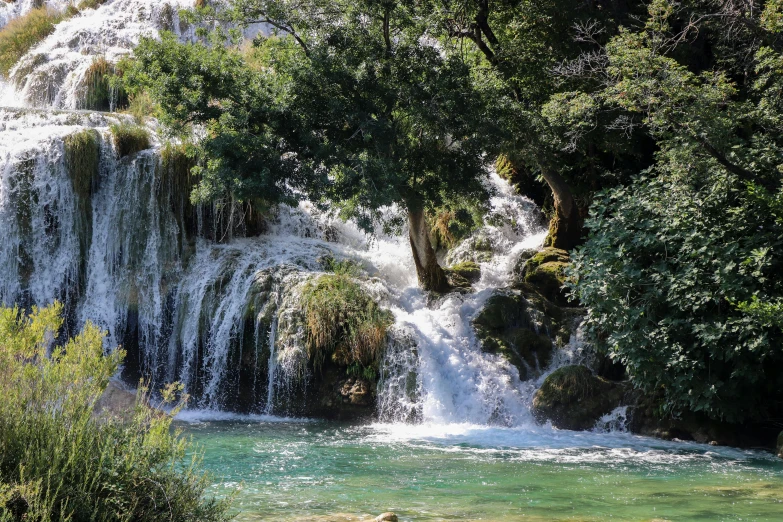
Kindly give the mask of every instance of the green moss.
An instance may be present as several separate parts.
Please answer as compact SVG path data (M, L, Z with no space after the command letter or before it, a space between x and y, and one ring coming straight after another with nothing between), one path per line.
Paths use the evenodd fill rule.
M520 279L525 283L535 288L550 300L564 305L569 302L563 287L566 281L565 270L570 260L568 253L563 250L552 248L545 248L534 255L527 260L521 270Z
M550 247L547 247L533 255L527 262L527 266L531 269L535 268L545 263L556 262L568 263L571 260L567 251Z
M76 195L85 200L89 199L94 180L97 178L100 160L100 137L97 131L93 129L88 129L66 136L64 141L65 161Z
M394 320L391 313L379 307L357 282L345 275L322 275L304 286L301 297L305 318L309 359L316 369L322 367L327 358L339 366L351 369L355 373L363 374L365 367L377 370L386 341L387 330Z
M479 280L481 276L481 268L477 263L470 261L465 261L451 266L446 269L448 271L459 275L471 283L473 283Z
M116 152L120 158L146 149L150 147L150 137L148 131L143 127L126 123L121 123L110 126Z
M13 67L24 54L54 31L55 25L64 19L65 15L54 10L43 8L36 8L6 24L0 31L0 72L6 77Z
M575 365L560 368L548 376L536 394L533 401L533 413L540 422L551 421L557 428L580 430L592 428L600 417L608 413L622 403L625 392L625 385L613 383L596 376L586 367Z

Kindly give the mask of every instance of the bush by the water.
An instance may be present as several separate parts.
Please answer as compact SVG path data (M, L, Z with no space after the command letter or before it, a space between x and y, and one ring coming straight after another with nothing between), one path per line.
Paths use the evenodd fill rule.
M365 373L373 373L377 368L386 340L387 329L393 322L392 314L379 306L358 283L345 274L340 273L321 276L307 284L302 293L303 308L305 312L309 357L315 368L320 368L329 356L336 364Z
M54 31L54 26L64 18L63 14L51 9L41 7L32 10L20 17L11 21L0 30L0 72L6 76L20 58L30 49Z
M668 413L701 412L714 419L736 422L774 417L783 412L780 395L783 384L783 362L780 303L783 292L783 281L779 276L783 267L783 193L772 194L716 170L707 173L639 180L631 187L614 190L596 199L588 226L591 233L589 241L574 257L574 290L588 311L586 325L593 340L626 366L633 383L651 393L661 393Z
M184 461L189 443L176 431L171 431L172 413L148 407L144 391L140 393L130 420L95 413L95 406L125 355L118 349L105 356L103 352L103 332L90 324L62 347L54 345L62 324L60 304L35 310L27 317L15 308L0 308L0 476L0 522L31 521L47 522L64 521L228 521L226 503L204 499L205 477L197 471L197 460ZM176 411L181 404L173 404L176 389L172 387L162 393Z

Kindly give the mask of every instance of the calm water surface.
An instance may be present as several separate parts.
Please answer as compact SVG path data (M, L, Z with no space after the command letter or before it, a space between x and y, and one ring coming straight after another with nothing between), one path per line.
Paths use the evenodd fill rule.
M362 521L387 510L395 511L402 520L432 521L449 520L519 521L524 520L708 520L783 521L783 462L769 454L684 443L670 443L630 435L558 431L543 427L506 429L464 425L430 426L388 425L355 426L323 422L289 421L263 417L246 417L238 419L192 418L182 425L204 452L204 463L213 478L211 493L221 496L236 491L235 505L240 521L273 520Z

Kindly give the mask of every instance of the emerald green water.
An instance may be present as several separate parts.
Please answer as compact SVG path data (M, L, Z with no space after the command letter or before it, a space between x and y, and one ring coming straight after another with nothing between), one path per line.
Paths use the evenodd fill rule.
M320 422L283 422L262 418L238 420L185 423L184 428L203 449L205 465L214 480L210 492L218 496L234 493L238 520L367 520L385 511L395 511L402 520L483 520L487 521L546 520L756 520L783 521L783 462L766 453L682 443L671 443L623 434L577 433L546 428L512 429L465 426L354 426Z

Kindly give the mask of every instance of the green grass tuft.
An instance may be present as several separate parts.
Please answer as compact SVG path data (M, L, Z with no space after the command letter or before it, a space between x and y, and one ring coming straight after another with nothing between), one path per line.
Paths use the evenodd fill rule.
M64 19L65 15L54 10L43 8L36 8L22 16L11 21L0 30L0 71L4 76L8 76L9 72L22 56L34 46L54 31L55 25Z
M117 153L120 158L146 149L150 147L150 139L149 132L144 128L140 126L126 123L111 125L110 129L112 134L114 146Z
M102 5L107 1L105 0L82 0L78 5L78 10L82 11L88 9L96 9Z
M81 198L87 200L90 196L93 183L98 174L100 158L100 137L97 131L93 129L86 129L65 137L64 141L65 149L65 162L76 194Z
M344 274L328 274L308 283L301 294L305 313L309 357L316 369L320 368L329 357L338 365L347 368L352 374L377 375L377 370L386 341L387 331L393 320L392 314L378 305L355 280Z

